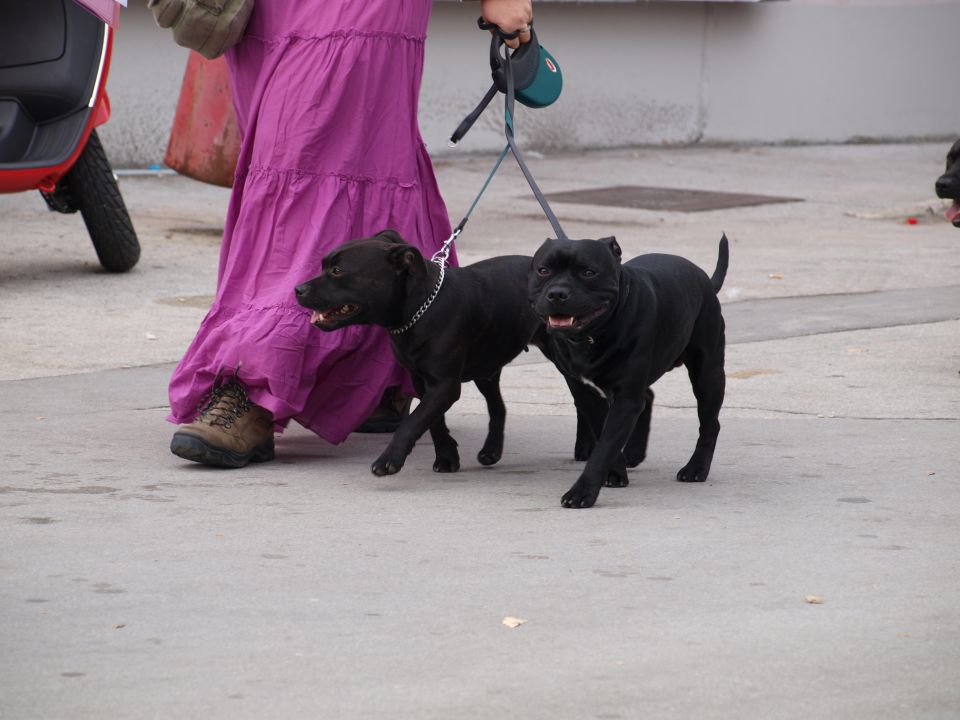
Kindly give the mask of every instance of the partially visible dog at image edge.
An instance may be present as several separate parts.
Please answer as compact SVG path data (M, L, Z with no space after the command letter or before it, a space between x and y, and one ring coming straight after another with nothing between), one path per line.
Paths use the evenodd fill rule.
M718 296L728 267L728 242L725 236L720 240L718 261L712 277L683 257L666 254L644 254L621 265L621 249L613 236L597 240L547 240L535 254L530 279L530 302L546 327L548 342L544 351L564 375L580 414L585 418L592 447L578 447L578 453L588 457L585 469L561 501L566 508L586 508L594 505L602 486L621 487L628 483L626 470L645 459L653 396L650 386L664 374L682 364L686 366L697 403L699 437L692 456L676 475L683 482L703 482L708 476L720 427L718 418L725 392L725 327Z
M936 181L935 188L937 196L943 199L953 200L952 204L945 212L945 216L955 227L960 228L960 140L956 140L946 157L946 170Z

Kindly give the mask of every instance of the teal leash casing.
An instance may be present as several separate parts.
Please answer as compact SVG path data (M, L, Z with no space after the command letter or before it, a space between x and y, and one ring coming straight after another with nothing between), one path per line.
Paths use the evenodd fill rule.
M490 51L490 64L493 81L498 90L506 94L507 90L507 63L512 67L515 97L518 102L533 108L547 107L555 102L562 92L563 82L562 72L556 60L539 42L535 29L530 25L530 41L512 52L504 46L504 40L516 34L504 34L497 28L480 21L480 27L484 29L493 29ZM501 55L501 47L505 51Z
M468 114L450 137L450 147L454 146L464 137L498 92L507 93L506 63L510 63L513 71L515 97L518 102L532 108L542 108L553 104L560 96L563 86L562 70L556 60L539 42L534 27L530 28L531 40L512 52L504 46L504 40L515 37L517 33L505 34L497 26L486 23L480 18L477 23L481 29L492 31L489 59L493 84L475 109Z

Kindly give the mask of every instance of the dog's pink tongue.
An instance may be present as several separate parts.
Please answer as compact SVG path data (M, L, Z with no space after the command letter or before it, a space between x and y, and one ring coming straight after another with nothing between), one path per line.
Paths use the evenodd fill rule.
M562 327L571 327L574 323L574 317L572 316L551 315L548 319L549 326L557 328Z
M311 324L315 324L323 321L324 317L323 313L316 311L312 312L310 320Z
M960 216L960 201L955 201L944 213L947 220L952 223Z

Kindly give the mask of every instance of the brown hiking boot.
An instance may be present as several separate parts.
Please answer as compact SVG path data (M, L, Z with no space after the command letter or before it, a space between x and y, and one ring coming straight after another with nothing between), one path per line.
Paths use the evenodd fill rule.
M170 449L175 455L193 461L215 466L237 468L244 466L251 462L264 462L274 459L274 425L272 415L269 411L250 402L243 387L236 380L214 388L206 405L195 420L191 424L181 425L172 438Z

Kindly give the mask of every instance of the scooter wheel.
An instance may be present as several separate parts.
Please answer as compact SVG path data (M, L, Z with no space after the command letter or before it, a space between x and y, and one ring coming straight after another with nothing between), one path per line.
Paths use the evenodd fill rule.
M65 178L71 195L78 206L102 267L109 272L125 272L135 266L140 256L140 245L111 167L95 129L90 135L82 153Z

